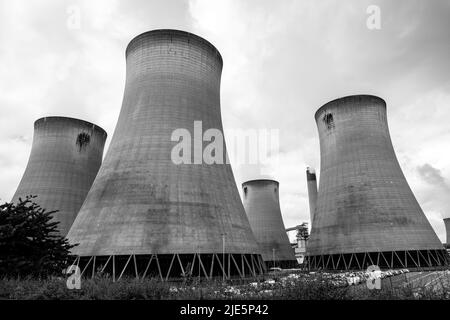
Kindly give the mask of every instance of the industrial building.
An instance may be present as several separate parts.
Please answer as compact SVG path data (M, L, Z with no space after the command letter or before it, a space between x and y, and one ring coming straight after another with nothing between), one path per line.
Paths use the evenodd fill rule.
M316 112L315 117L319 133L321 162L318 198L310 237L307 248L307 259L311 269L364 269L371 265L377 265L384 268L407 267L405 268L442 266L448 263L448 258L437 236L415 198L403 174L392 145L388 127L385 101L379 97L368 95L354 95L334 100L324 105Z
M107 134L102 128L91 123L82 120L64 117L47 117L37 120L34 124L34 133L31 152L27 166L19 185L13 197L12 202L17 202L19 198L25 199L29 195L37 196L33 201L48 211L59 210L53 216L55 221L59 222L58 229L61 235L66 236L96 176L102 161L103 150Z
M286 229L286 233L293 231L296 231L296 235L295 242L291 242L291 246L294 250L294 254L297 261L299 265L303 266L306 256L306 252L307 242L309 238L308 224L307 222L303 222L303 223L294 227L291 227Z
M220 84L223 61L220 53L211 43L191 33L175 30L154 30L139 35L130 42L126 50L126 82L122 107L111 143L97 177L68 235L70 243L80 243L72 252L79 257L75 263L90 272L98 268L111 273L116 280L126 272L141 277L153 275L165 279L189 275L201 276L208 278L216 276L226 277L262 274L265 267L238 192L231 167L227 162L208 164L195 158L192 164L174 163L171 153L178 142L173 140L173 133L179 130L190 132L193 138L191 150L184 150L188 155L201 153L206 143L193 132L195 122L200 120L204 131L213 128L223 132L220 105Z
M255 236L261 251L262 257L265 262L267 267L293 267L297 265L295 256L285 229L280 208L279 197L279 182L267 179L259 179L245 182L242 184L243 194L243 204L253 232Z

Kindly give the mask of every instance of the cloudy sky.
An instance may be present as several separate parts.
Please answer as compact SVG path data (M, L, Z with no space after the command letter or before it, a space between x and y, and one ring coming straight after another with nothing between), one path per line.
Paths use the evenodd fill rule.
M293 226L309 219L305 171L307 165L319 168L319 142L313 114L325 102L341 96L364 93L379 95L387 101L391 135L401 166L417 198L441 240L446 241L442 218L450 215L450 1L402 0L391 1L375 0L264 0L185 0L156 1L144 0L0 0L0 160L0 201L10 201L26 166L31 146L34 120L47 115L60 115L79 118L98 124L112 136L121 105L124 86L125 68L124 52L127 44L135 35L151 29L170 28L186 30L206 38L218 48L224 59L222 83L222 113L225 129L253 128L279 129L280 143L277 165L264 168L280 183L282 213L286 226ZM370 30L366 24L369 15L366 11L369 5L377 5L381 11L381 30ZM237 184L261 174L256 167L234 165Z

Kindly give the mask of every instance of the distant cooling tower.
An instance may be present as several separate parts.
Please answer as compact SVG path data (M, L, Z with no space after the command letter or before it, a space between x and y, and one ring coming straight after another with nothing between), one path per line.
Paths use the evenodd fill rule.
M309 200L310 216L311 226L314 217L314 213L315 211L318 194L317 187L317 183L315 170L313 168L307 167L306 172L307 181L308 193Z
M38 197L33 200L47 211L59 210L54 216L54 220L61 223L57 226L62 236L66 236L96 176L102 161L103 150L107 134L103 129L91 123L81 120L63 117L46 117L38 120L34 123L34 137L30 157L24 174L12 201L17 202L19 198L24 198L28 195L34 195Z
M383 268L438 266L448 263L442 245L416 200L403 174L392 146L387 123L385 101L375 96L360 95L346 97L329 102L320 108L315 114L320 140L321 163L319 193L311 235L308 245L308 262L311 268L338 269L364 269L370 265L377 265Z
M174 131L181 132L189 131L192 137L192 150L183 150L195 158L206 144L194 131L194 121L202 121L203 132L212 127L222 132L222 124L220 106L220 83L222 67L222 56L211 43L193 34L175 30L154 30L140 35L132 40L126 50L127 75L122 108L110 146L95 182L69 233L69 241L81 244L72 251L81 258L77 261L92 270L99 266L119 278L123 272L131 272L141 277L151 274L165 278L179 277L182 273L209 277L213 276L252 275L263 272L264 264L240 199L230 164L175 164L171 157L172 150L179 143L171 140Z
M280 207L279 198L279 182L272 180L260 179L262 180L254 180L243 183L243 199L244 207L252 229L262 253L262 257L268 267L278 266L285 267L291 267L296 266L297 262L283 223Z
M446 248L450 249L450 218L448 218L444 219L444 220L446 232Z

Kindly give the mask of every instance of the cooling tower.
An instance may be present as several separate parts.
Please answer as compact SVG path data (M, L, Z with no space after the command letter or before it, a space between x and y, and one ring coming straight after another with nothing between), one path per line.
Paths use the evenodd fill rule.
M278 266L285 267L291 267L296 266L297 262L283 223L280 207L279 198L279 185L278 181L261 179L262 180L254 180L243 183L243 199L244 207L252 229L262 253L262 257L268 267Z
M46 117L38 120L34 123L34 135L30 157L24 174L12 201L17 202L19 198L24 198L28 195L34 195L38 197L33 200L48 211L59 210L54 216L54 220L59 222L58 228L62 236L66 236L96 176L102 161L103 150L107 134L103 129L91 123L81 120L63 117Z
M311 268L338 269L364 269L370 265L377 265L382 268L439 266L445 264L447 259L442 245L416 200L401 170L392 145L388 128L385 101L378 97L366 95L359 95L341 98L330 102L321 107L315 114L320 140L321 164L321 174L317 204L310 239L308 245L308 261Z
M317 198L318 194L317 187L317 183L315 170L313 168L307 167L306 172L307 184L308 190L309 204L310 212L310 216L311 226L314 217L314 213L316 206Z
M449 249L450 249L450 218L448 218L444 219L444 220L446 232L446 242L445 247Z
M200 120L202 130L217 129L221 134L222 126L220 103L220 83L222 67L222 56L211 43L193 34L175 30L156 30L140 34L130 42L126 51L126 82L122 107L111 143L97 177L69 233L69 241L81 244L72 251L81 258L76 263L85 264L84 269L102 265L105 270L120 278L123 272L130 272L140 277L152 274L164 279L177 277L183 274L193 274L206 277L254 274L263 272L263 263L240 198L230 165L225 162L209 164L201 160L201 152L208 143L202 141L202 132L197 132ZM181 139L190 146L182 154L192 160L192 164L174 162L171 154L180 141L172 141L174 133L187 133L191 136Z

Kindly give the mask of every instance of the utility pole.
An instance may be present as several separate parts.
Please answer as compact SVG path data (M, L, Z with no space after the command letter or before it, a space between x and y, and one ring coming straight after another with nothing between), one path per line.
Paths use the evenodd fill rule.
M222 235L222 259L223 261L222 260L223 270L223 282L225 282L225 233L220 234Z
M273 268L275 268L275 248L272 249L273 253Z

